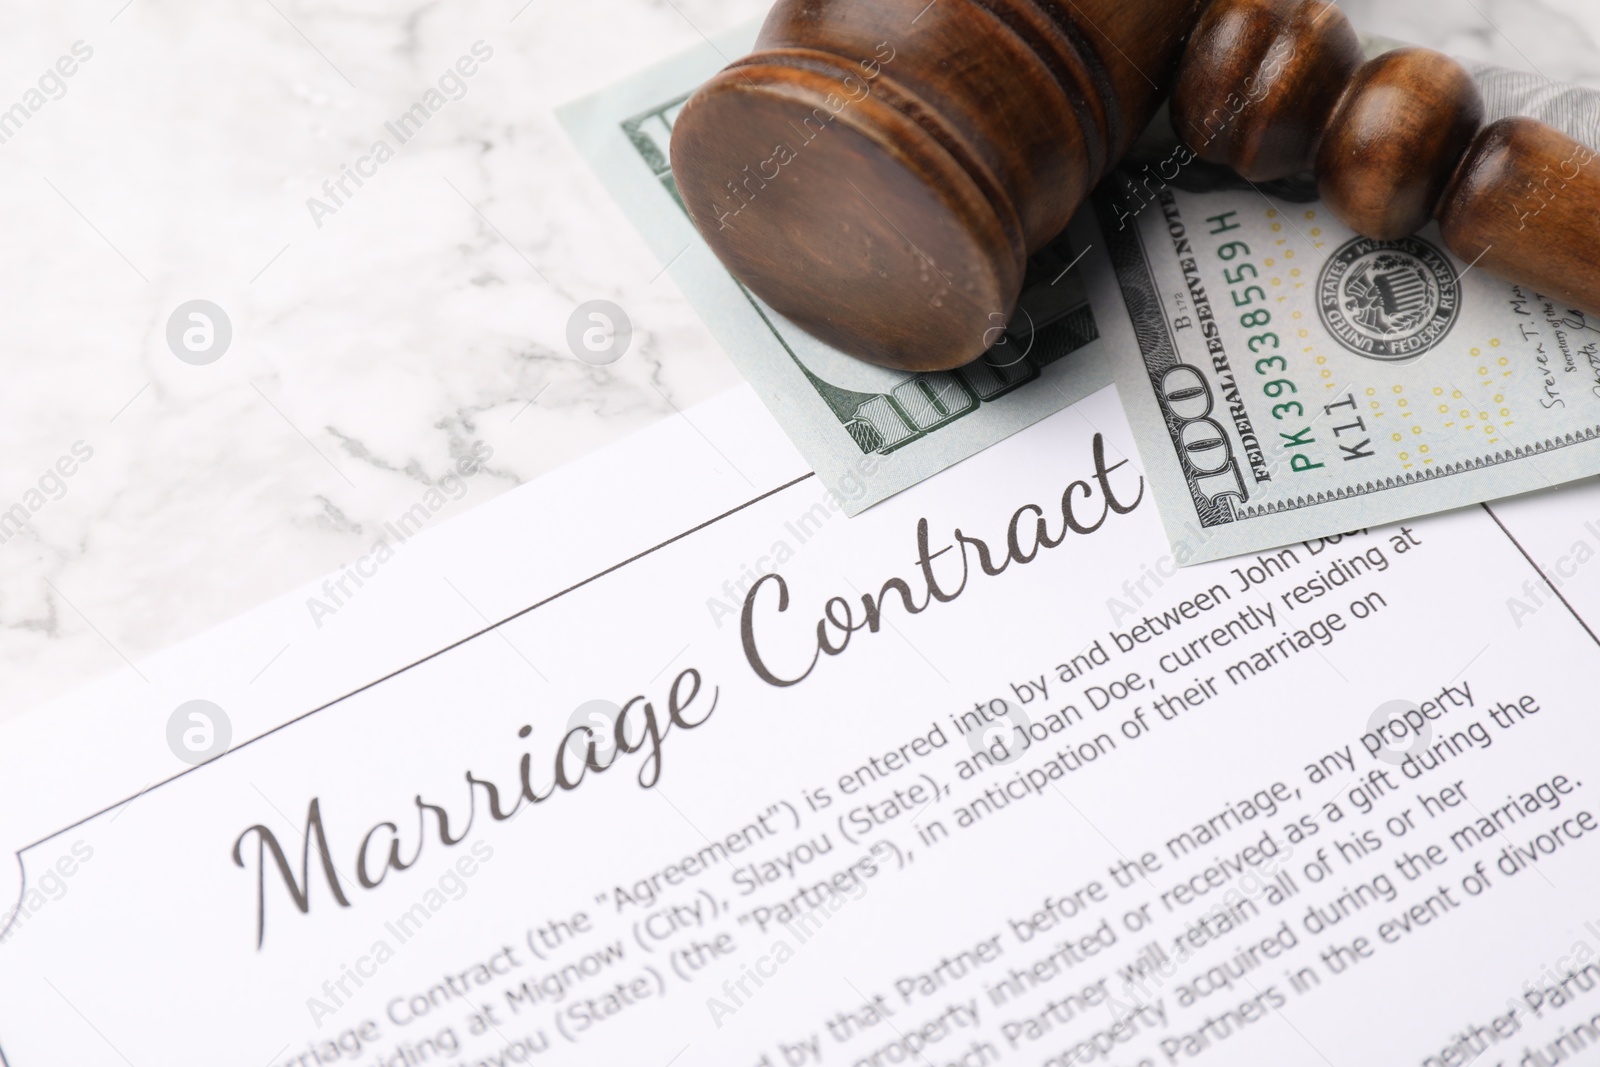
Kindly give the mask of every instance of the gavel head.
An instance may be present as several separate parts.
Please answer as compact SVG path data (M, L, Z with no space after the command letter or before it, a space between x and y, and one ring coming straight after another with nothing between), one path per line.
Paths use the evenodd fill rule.
M1061 233L1083 199L1149 121L1203 0L777 0L752 53L716 75L689 100L673 126L672 165L681 198L701 233L730 272L755 295L811 333L847 353L887 366L914 371L946 370L974 360L999 339L1019 296L1027 257Z

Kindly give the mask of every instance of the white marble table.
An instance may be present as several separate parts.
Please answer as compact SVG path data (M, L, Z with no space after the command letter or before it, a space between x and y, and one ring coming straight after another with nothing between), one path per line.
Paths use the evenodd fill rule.
M765 0L466 0L446 5L298 0L28 0L7 5L0 41L0 112L20 102L27 115L0 122L0 316L6 335L0 430L0 719L180 640L355 558L475 446L493 456L435 522L715 393L738 380L725 356L589 173L551 116L553 107L761 12ZM1360 29L1600 87L1600 5L1590 0L1345 0ZM607 368L578 362L564 341L569 312L588 298L610 298L627 308L637 331L627 356ZM491 52L450 100L385 163L361 162L372 142L480 40ZM233 327L229 350L206 366L177 360L165 339L173 309L196 298L221 306ZM321 187L358 163L370 175L333 200ZM75 447L93 454L66 478L49 474ZM70 79L47 75L81 40ZM20 533L3 523L14 504L27 512Z

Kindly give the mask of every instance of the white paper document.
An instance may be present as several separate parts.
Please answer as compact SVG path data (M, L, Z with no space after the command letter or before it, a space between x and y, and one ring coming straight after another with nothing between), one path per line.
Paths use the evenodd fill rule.
M823 489L744 387L108 680L0 730L0 1046L7 1067L391 1067L582 1063L690 1067L1282 1064L1544 1065L1593 1059L1600 1041L1600 736L1592 684L1600 659L1600 494L1588 487L1181 569L1174 563L1115 390L1106 389L853 519Z

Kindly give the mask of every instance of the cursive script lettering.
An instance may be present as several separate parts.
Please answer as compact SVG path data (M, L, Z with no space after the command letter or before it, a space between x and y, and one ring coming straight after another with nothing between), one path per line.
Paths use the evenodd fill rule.
M532 780L532 755L524 752L519 763L519 788L512 803L504 805L500 787L470 771L465 772L468 806L464 820L455 820L446 807L425 801L420 794L412 799L417 813L416 841L408 857L402 858L402 837L396 821L381 821L365 832L354 852L356 881L363 890L377 887L390 871L403 872L416 864L429 837L430 820L440 844L449 848L465 840L476 819L478 792L486 794L489 815L496 823L510 819L528 807L579 787L587 773L603 773L624 756L644 752L636 780L642 789L654 788L661 776L663 743L673 728L694 729L704 724L716 710L720 689L713 686L705 711L689 714L703 688L699 670L689 667L677 675L669 688L664 721L648 698L636 695L618 713L607 745L591 725L581 725L563 734L556 743L550 784L541 791ZM312 852L314 844L323 883L340 908L352 906L332 855L320 797L312 797L308 804L298 876L273 830L260 823L249 827L237 837L232 853L235 865L246 869L250 862L246 842L254 837L255 849L258 950L264 945L269 859L295 906L302 915L310 912L313 878ZM526 724L518 730L518 738L528 738L534 730ZM602 762L599 752L604 749L610 757Z
M1062 494L1060 504L1061 526L1053 536L1043 508L1029 502L1016 510L1009 521L1003 555L983 541L955 529L952 544L934 551L930 549L928 521L920 518L917 528L918 578L911 581L895 576L885 580L877 594L859 594L860 615L851 598L833 596L825 602L811 641L810 657L803 670L792 667L780 673L758 640L757 615L766 622L789 611L790 592L787 580L778 571L764 575L751 586L742 605L741 632L746 659L754 673L770 686L787 687L800 683L814 671L822 655L836 656L844 652L856 632L878 633L884 617L884 606L893 594L907 614L919 614L932 604L953 602L967 588L973 557L983 575L993 577L1002 574L1014 563L1021 567L1033 561L1041 550L1057 548L1071 534L1088 535L1100 529L1110 515L1131 513L1144 498L1144 482L1141 476L1133 499L1124 505L1111 486L1111 475L1128 463L1124 460L1107 466L1103 438L1098 434L1093 438L1094 485L1082 480L1073 481ZM935 561L954 551L960 562L960 580L948 589L935 572ZM765 625L760 628L769 650L777 643ZM1098 513L1090 520L1087 514L1098 499ZM775 596L763 594L769 584L774 587Z

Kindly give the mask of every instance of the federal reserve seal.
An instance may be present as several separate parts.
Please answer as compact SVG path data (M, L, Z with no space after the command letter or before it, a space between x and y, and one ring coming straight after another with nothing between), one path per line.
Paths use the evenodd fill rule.
M1438 345L1453 327L1460 310L1460 282L1448 258L1430 242L1414 236L1386 242L1359 236L1340 247L1324 266L1318 281L1319 310L1325 327L1343 346L1361 355L1381 361L1396 361L1414 358Z

